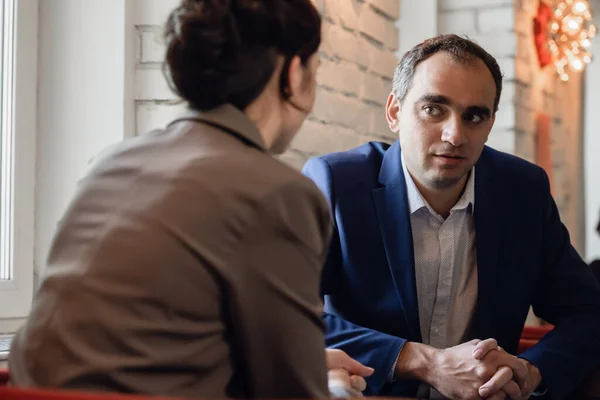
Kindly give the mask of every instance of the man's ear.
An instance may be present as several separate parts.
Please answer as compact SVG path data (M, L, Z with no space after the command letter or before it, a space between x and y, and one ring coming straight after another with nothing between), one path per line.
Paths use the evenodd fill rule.
M386 118L388 122L389 127L392 132L398 133L399 129L399 120L401 109L401 104L392 91L388 97L386 108Z

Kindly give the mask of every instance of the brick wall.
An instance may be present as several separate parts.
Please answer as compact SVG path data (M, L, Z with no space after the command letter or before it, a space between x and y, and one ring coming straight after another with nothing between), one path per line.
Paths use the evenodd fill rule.
M162 62L164 57L164 46L162 42L162 34L163 26L170 11L177 6L179 0L135 0L134 17L134 22L137 35L136 51L135 92L135 117L137 134L143 134L153 129L164 126L181 112L184 106L178 103L178 99L169 89L161 71Z
M440 33L453 33L465 35L477 42L497 58L504 75L504 88L496 122L488 143L492 147L518 156L533 162L537 161L536 152L537 143L536 120L538 113L545 112L550 118L551 166L549 170L552 181L552 190L563 220L569 229L576 247L581 248L583 223L579 217L578 209L581 202L580 189L581 185L580 166L581 154L580 150L581 136L580 122L581 110L581 88L580 76L574 76L567 84L558 80L552 65L540 70L536 54L533 36L533 19L537 12L538 0L439 0L438 28Z
M323 17L323 41L321 49L322 64L318 77L318 92L316 106L288 151L281 156L282 160L300 169L309 156L352 148L370 140L394 141L395 137L389 130L385 119L384 106L391 88L391 80L397 60L394 53L398 46L398 36L395 22L399 15L399 0L313 0ZM141 134L157 127L163 126L181 110L182 106L177 104L177 99L167 86L160 69L164 50L161 40L162 25L166 19L168 12L177 5L178 0L136 0L135 25L138 38L136 72L136 132Z

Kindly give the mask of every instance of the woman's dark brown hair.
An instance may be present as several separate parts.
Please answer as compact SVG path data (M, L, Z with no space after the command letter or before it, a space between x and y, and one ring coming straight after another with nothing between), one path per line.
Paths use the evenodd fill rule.
M282 75L281 95L284 99L288 97L287 65L293 56L299 56L304 64L318 49L321 39L321 18L310 0L182 0L180 5L170 14L166 24L165 37L167 48L166 54L165 73L172 89L196 110L209 110L229 102L242 111L260 94L272 76L275 69L278 56L283 56L286 61Z

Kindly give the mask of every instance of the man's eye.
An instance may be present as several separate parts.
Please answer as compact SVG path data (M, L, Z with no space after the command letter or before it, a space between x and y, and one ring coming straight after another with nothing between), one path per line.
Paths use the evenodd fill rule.
M426 106L422 109L429 115L433 116L437 116L441 115L442 112L441 111L438 107L430 106Z
M483 121L484 119L481 115L473 114L467 114L464 119L469 122L474 123L478 123Z

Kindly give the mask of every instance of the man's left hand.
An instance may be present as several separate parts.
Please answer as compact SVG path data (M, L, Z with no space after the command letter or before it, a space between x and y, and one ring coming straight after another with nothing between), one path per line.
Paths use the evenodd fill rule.
M523 363L526 367L528 371L526 382L527 391L523 391L522 395L522 399L529 399L533 392L537 389L541 382L541 374L538 368L532 364L527 360L519 358L519 361Z
M503 399L508 398L512 400L525 400L530 398L533 392L541 384L541 374L538 368L525 359L517 358L518 361L524 366L527 373L524 379L520 379L519 386L513 379L503 379L508 376L507 366L499 369L497 374L485 384L480 387L480 396L485 399ZM482 359L490 353L493 352L505 353L501 347L494 348L482 342L481 346L477 346L473 353L475 359ZM498 386L502 389L497 390Z

